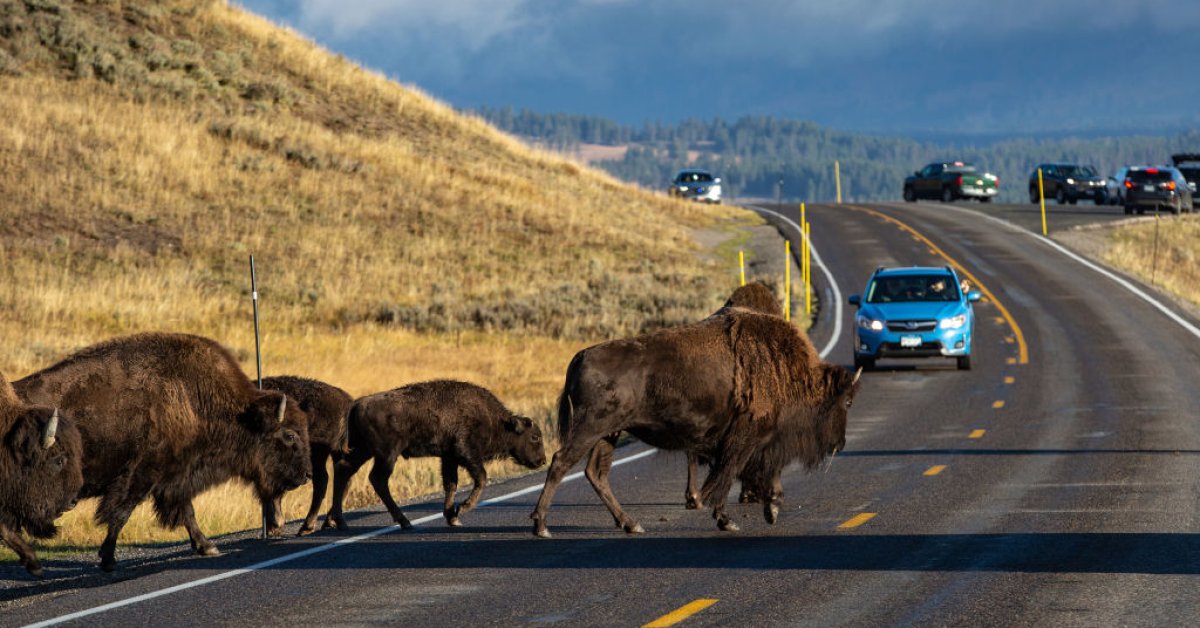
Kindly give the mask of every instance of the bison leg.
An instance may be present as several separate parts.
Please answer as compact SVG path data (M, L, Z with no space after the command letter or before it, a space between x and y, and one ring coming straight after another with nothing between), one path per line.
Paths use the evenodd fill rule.
M411 523L403 513L390 494L389 481L394 469L395 459L376 456L373 467L369 475L369 480L375 491L392 516L393 520L406 530L413 527Z
M767 523L772 524L776 523L781 509L783 494L781 475L781 471L774 473L772 481L772 485L769 496L763 500L763 515Z
M260 502L262 509L262 516L265 523L267 536L272 537L277 537L282 536L284 523L281 504L282 496L266 496L260 495Z
M618 434L614 434L606 437L597 442L591 450L588 463L585 469L585 475L614 518L616 526L631 534L643 533L644 529L639 523L624 512L612 491L608 478Z
M343 517L343 508L344 500L349 483L354 475L370 456L358 450L344 456L334 465L334 488L331 508L324 523L323 528L329 528L334 526L343 531L350 529Z
M188 533L192 548L198 554L204 556L219 556L220 552L202 532L196 520L194 509L190 499L170 492L155 491L153 495L155 508L159 521L164 527L171 529L182 526ZM272 500L260 497L263 504L273 504ZM264 506L264 514L268 513Z
M699 492L696 487L696 478L698 474L698 455L693 452L687 452L687 485L685 491L685 509L694 510L703 508L703 504Z
M726 502L734 479L753 453L753 446L739 442L737 443L727 443L711 465L709 474L702 488L701 495L704 502L713 505L713 516L717 521L719 529L726 531L736 531L739 527L732 522L725 511Z
M118 536L134 510L150 493L154 482L148 478L146 473L139 473L137 467L130 467L123 475L115 480L102 498L96 513L96 519L107 526L106 536L99 549L100 567L104 572L112 572L115 567L115 549Z
M192 548L201 556L219 556L221 553L209 539L202 532L197 522L192 502L188 500L183 503L181 507L182 524L188 532ZM273 501L272 505L277 505L278 501Z
M457 515L461 516L474 509L481 497L482 491L487 484L488 478L486 469L482 463L477 461L470 461L464 465L473 482L472 490L467 498L458 509Z
M300 537L314 532L316 528L316 520L327 490L329 477L326 462L330 455L329 448L324 446L313 444L311 448L311 459L313 472L312 485L312 498L309 510L297 534Z
M460 526L461 523L458 518L460 511L454 504L454 499L458 486L458 472L459 466L456 461L445 455L441 460L441 472L444 494L443 515L449 526Z
M0 523L0 538L17 554L20 563L33 577L41 579L44 575L44 571L33 548L18 532Z
M567 473L590 449L599 435L588 435L584 437L577 433L572 433L565 444L553 457L547 473L547 478L535 509L530 517L534 522L534 535L543 538L551 538L545 523L546 512L560 483Z

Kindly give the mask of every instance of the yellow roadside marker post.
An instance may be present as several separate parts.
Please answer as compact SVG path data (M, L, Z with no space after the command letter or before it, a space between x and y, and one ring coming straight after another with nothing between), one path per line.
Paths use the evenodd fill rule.
M1038 171L1039 194L1041 211L1042 229L1043 236L1047 236L1046 210L1045 207L1045 198L1042 169L1038 167Z
M840 164L838 160L835 160L835 170L836 192L836 203L840 205L842 202L842 198L840 176Z
M739 250L738 259L739 259L740 277L740 286L745 286L745 275L744 252L741 250Z
M784 310L785 320L790 321L791 299L791 259L790 240L785 240L785 282L784 293L785 305Z
M812 310L811 270L811 247L806 247L806 252L804 270L805 276L804 280L806 297L806 314L811 316ZM811 226L808 222L804 224L805 233L805 241L808 242L811 238Z

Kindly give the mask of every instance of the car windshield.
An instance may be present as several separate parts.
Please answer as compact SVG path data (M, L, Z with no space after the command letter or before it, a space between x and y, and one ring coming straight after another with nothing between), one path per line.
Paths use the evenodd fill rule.
M676 178L680 182L709 182L713 180L712 175L706 172L683 172Z
M976 173L976 167L971 164L948 164L945 170L946 172L959 173Z
M1095 176L1096 173L1094 169L1089 166L1066 165L1058 167L1064 176Z
M960 299L958 288L950 275L942 274L930 275L901 275L878 277L869 285L866 302L871 303L944 301L955 301Z

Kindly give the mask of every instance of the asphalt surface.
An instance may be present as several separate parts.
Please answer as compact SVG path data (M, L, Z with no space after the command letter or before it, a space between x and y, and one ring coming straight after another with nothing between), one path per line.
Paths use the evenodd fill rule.
M698 600L716 600L686 619L687 625L1190 625L1200 613L1200 529L1197 479L1200 475L1200 393L1194 383L1200 368L1200 337L1116 283L1028 233L1041 225L1033 206L900 204L809 206L814 243L844 297L859 291L876 266L959 264L992 296L977 305L974 369L958 372L950 360L881 361L879 371L867 373L850 417L847 448L826 471L785 473L785 510L776 526L765 524L756 505L731 505L742 532L718 533L709 513L683 510L684 458L677 454L655 452L613 469L612 482L618 498L647 531L632 537L619 531L584 479L563 484L548 514L553 540L533 539L529 519L537 490L483 507L464 518L464 528L446 528L434 502L406 507L410 519L433 518L409 532L382 529L391 522L377 510L352 517L356 531L265 543L249 539L222 543L228 555L213 559L182 557L154 566L80 578L76 586L18 597L4 603L0 624L26 624L114 603L122 606L74 620L81 624L164 625L235 624L642 625ZM840 308L842 334L833 340L833 286L814 268L821 309L812 334L817 348L831 346L830 361L849 364L854 309ZM1079 205L1050 214L1051 230L1120 216L1120 210ZM540 473L485 490L485 499L538 485ZM177 585L189 587L141 601L127 600ZM230 571L274 559L287 560L230 576ZM618 460L646 450L637 444L618 450ZM196 586L195 581L212 575L223 579Z

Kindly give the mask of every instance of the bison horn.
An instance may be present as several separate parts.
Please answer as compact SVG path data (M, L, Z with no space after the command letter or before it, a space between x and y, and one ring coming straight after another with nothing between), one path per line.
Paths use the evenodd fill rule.
M55 444L59 417L59 412L56 407L51 417L44 428L42 436L42 445L44 449L48 449Z
M863 371L863 367L859 367L856 371L852 381L852 385L857 383Z
M287 397L283 396L281 399L277 414L277 422L282 424L284 420L287 402Z

